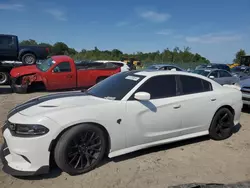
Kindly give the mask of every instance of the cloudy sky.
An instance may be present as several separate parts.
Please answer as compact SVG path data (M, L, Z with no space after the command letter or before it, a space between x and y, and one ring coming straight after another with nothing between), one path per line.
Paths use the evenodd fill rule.
M248 54L250 54L250 0L209 0L205 1L197 0L127 0L123 1L113 0L94 0L90 1L84 0L74 0L70 1L62 0L45 0L41 1L35 0L0 0L0 33L15 34L19 36L20 40L25 39L34 39L40 42L46 42L53 43L61 41L78 50L85 49L92 49L96 46L101 50L117 48L125 52L135 52L139 51L146 52L160 50L167 48L173 49L176 45L181 48L185 46L191 47L191 51L195 53L199 53L214 62L231 63L234 56L235 52L241 48L245 49Z

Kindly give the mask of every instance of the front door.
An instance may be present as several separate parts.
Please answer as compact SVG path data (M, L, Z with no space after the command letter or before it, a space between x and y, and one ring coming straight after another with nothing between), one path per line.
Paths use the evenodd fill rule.
M128 147L132 147L132 146L160 141L171 138L180 136L181 122L180 116L181 112L181 109L179 105L179 100L177 94L177 87L176 82L175 75L165 75L163 76L156 76L148 79L136 92L146 92L150 93L151 97L150 101L139 101L133 98L133 94L127 102L126 122L127 128L127 143Z
M66 89L75 88L76 86L76 74L72 69L69 62L62 62L60 63L52 69L48 78L48 81L49 89L52 90Z
M235 83L235 78L229 73L228 72L223 70L219 70L218 73L219 71L219 76L218 81L221 85L228 84L233 84L234 81Z

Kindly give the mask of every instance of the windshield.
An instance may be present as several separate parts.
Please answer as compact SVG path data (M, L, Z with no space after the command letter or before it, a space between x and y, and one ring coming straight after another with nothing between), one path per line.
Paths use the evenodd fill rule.
M93 87L86 91L87 94L102 98L113 100L120 100L146 76L134 75L135 71L131 71L129 72L124 72L116 74L104 80L97 84Z
M42 63L37 64L37 67L40 71L45 72L54 64L55 64L55 62L52 58L48 58L48 59L41 62Z
M206 76L212 71L208 70L194 70L193 73L199 74L205 76Z
M246 68L244 67L235 67L230 70L233 72L244 72Z

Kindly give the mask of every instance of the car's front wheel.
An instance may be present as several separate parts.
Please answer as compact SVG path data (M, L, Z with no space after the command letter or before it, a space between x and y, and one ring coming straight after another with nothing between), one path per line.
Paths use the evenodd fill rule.
M213 119L209 129L209 134L212 139L217 140L223 140L228 138L233 134L234 120L234 116L231 111L227 108L220 108L216 113Z
M61 170L71 175L75 175L85 173L95 168L100 162L104 156L106 150L107 144L105 133L98 127L94 125L88 124L81 124L71 128L62 135L58 141L55 148L54 153L55 162Z

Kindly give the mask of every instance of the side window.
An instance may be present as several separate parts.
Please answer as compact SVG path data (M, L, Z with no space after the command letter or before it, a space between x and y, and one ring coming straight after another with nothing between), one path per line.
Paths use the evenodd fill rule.
M180 76L180 80L182 87L182 93L183 95L199 93L204 92L207 90L211 91L211 87L203 80L202 79L190 76ZM206 89L205 88L206 86Z
M163 98L176 96L177 87L176 82L175 75L169 75L165 76L156 76L151 78L144 83L136 92L147 92L151 94L151 99L158 99Z
M208 91L212 91L213 89L211 83L205 80L202 80L203 88L204 88L204 92Z
M221 70L219 72L220 77L231 77L233 76L229 73L225 71Z
M208 75L210 76L214 76L214 78L218 78L218 71L213 71Z
M53 70L54 73L69 72L71 72L71 67L69 62L61 62L60 64L56 66Z
M13 46L11 45L14 45L14 39L13 41L14 38L10 36L0 36L0 49L9 49Z

